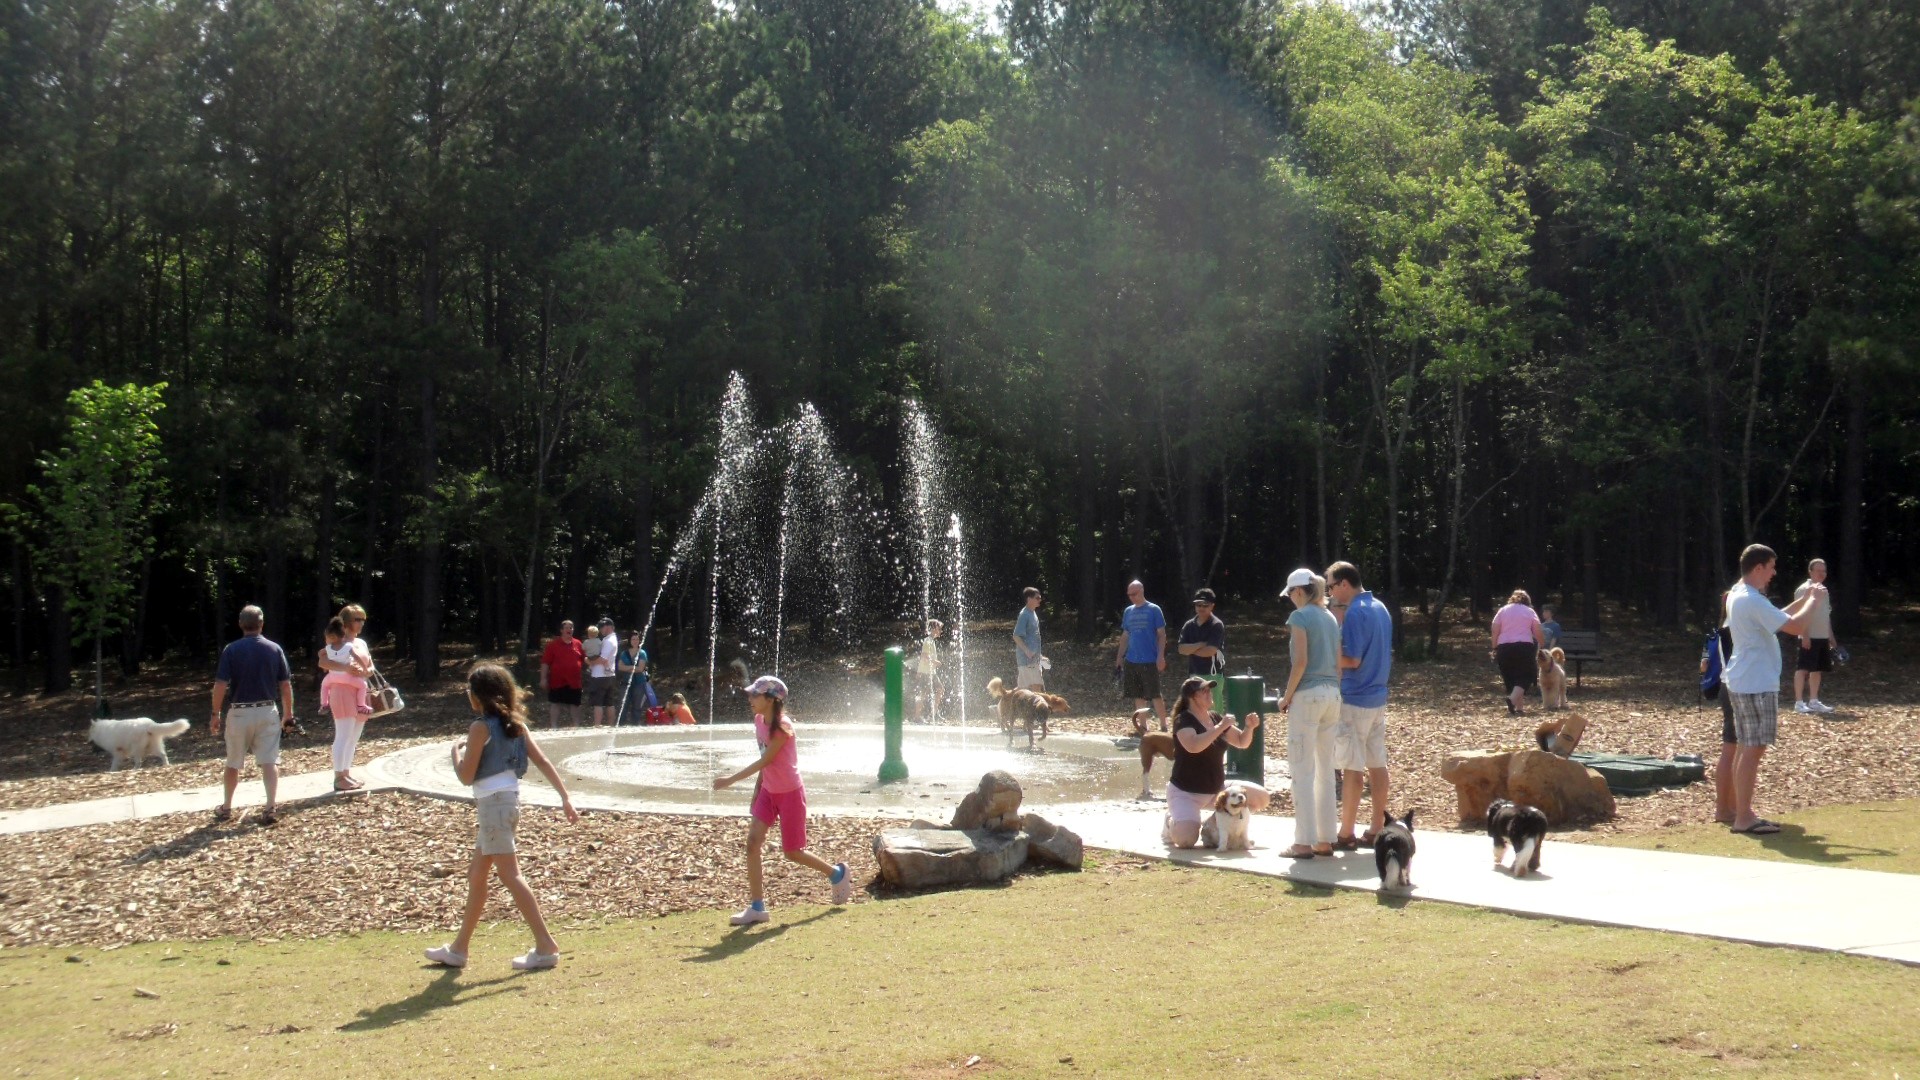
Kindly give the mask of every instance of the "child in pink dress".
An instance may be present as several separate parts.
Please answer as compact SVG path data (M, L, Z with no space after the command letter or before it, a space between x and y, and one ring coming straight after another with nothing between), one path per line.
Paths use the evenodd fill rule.
M853 891L850 870L846 863L829 864L806 850L806 794L798 771L793 722L783 714L788 687L777 677L763 675L746 688L762 753L758 760L732 775L716 778L713 786L718 791L757 773L758 779L751 808L747 852L750 905L729 919L734 927L767 922L761 854L769 828L778 820L781 830L781 846L787 859L823 873L831 881L833 904L847 904Z

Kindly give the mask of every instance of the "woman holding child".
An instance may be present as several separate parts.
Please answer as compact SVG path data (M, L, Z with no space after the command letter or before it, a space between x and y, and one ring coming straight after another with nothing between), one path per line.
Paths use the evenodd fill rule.
M372 710L368 693L368 680L375 670L369 649L361 635L367 616L365 609L356 604L347 604L329 623L326 629L326 646L318 658L318 666L327 673L321 684L321 700L335 723L332 756L335 791L343 792L361 789L365 785L351 776L351 768L359 739Z

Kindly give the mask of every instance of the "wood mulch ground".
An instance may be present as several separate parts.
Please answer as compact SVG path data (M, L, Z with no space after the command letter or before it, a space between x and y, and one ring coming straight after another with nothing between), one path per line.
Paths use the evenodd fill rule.
M0 946L103 944L169 939L320 937L369 930L442 933L459 922L474 831L472 805L393 792L289 804L272 828L242 820L218 825L202 813L0 838ZM744 824L736 819L589 812L573 826L555 809L528 807L518 827L519 865L557 928L572 920L657 915L690 910L737 910L746 895ZM848 863L864 899L877 873L870 846L875 822L816 818L809 822L809 847L824 858ZM830 887L819 874L787 862L770 845L765 862L769 903L827 903ZM510 899L496 882L486 919L515 918Z
M426 931L457 919L473 812L465 805L391 793L289 806L279 827L213 826L198 814L0 839L0 943L100 943L166 937L321 935L373 928ZM1911 691L1920 668L1920 609L1881 610L1865 634L1847 642L1857 659L1830 677L1824 696L1841 711L1825 720L1782 712L1780 740L1763 765L1757 805L1763 814L1825 804L1920 797L1920 698ZM597 814L568 829L554 811L530 810L522 822L527 874L560 920L737 906L745 887L740 824L728 819ZM1398 663L1389 715L1395 810L1419 807L1423 828L1450 826L1456 800L1438 771L1445 754L1462 748L1527 745L1536 717L1508 717L1480 627L1461 625L1446 633L1438 659ZM1609 662L1589 669L1571 704L1591 722L1582 748L1657 755L1718 753L1719 713L1697 694L1698 643L1691 634L1652 629L1610 609L1602 647ZM85 743L85 696L7 698L8 741L0 751L0 809L217 783L222 749L199 728L171 744L175 765L110 773ZM1076 704L1058 729L1122 736L1128 707L1110 680L1112 648L1055 643L1053 685ZM459 676L467 662L455 659L434 688L407 686L408 711L370 727L359 761L426 739L453 739L469 722ZM1616 821L1561 834L1569 840L1706 822L1713 816L1711 780L1654 796L1621 799ZM159 668L114 691L116 715L199 716L204 709L204 672ZM1227 615L1232 672L1262 671L1277 694L1286 673L1282 615L1259 610ZM873 880L870 820L817 821L816 845L854 864L862 883ZM825 709L804 711L807 686L878 682L875 667L830 657L790 675L802 716L841 719ZM777 902L825 898L825 886L769 853L770 897ZM326 768L329 724L322 720L283 754L288 773ZM1269 753L1284 758L1284 723L1269 729ZM969 664L982 687L993 670L982 656ZM1292 813L1283 782L1271 812ZM996 626L975 628L975 640L1004 639Z

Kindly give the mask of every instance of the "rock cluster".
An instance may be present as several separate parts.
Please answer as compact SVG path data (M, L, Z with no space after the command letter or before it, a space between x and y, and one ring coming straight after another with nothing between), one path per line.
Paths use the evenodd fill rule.
M1020 813L1022 791L1016 778L999 769L984 775L975 791L967 795L946 827L916 821L909 827L884 830L874 837L874 853L882 878L892 886L914 889L1004 881L1029 860L1080 870L1084 851L1079 836L1034 814Z
M1540 808L1552 825L1583 824L1612 819L1617 806L1602 774L1565 758L1541 750L1472 750L1452 753L1442 762L1441 777L1456 786L1459 820L1464 825L1483 825L1488 804L1501 797Z

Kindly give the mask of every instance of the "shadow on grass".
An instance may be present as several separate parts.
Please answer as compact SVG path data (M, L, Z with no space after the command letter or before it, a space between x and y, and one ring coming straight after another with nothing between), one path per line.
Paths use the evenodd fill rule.
M794 928L818 921L845 910L836 906L795 922L771 926L760 924L761 928L741 927L733 929L718 941L708 945L698 946L697 954L681 958L683 963L712 963L732 958L759 944L775 939Z
M1887 849L1831 842L1825 835L1808 833L1801 825L1781 824L1779 833L1757 835L1753 837L1766 849L1789 859L1822 863L1844 863L1865 857L1891 858L1895 853Z
M457 981L461 969L440 968L434 980L412 995L398 1001L364 1010L357 1019L340 1025L337 1031L352 1032L381 1030L409 1020L417 1019L443 1008L466 1003L504 992L516 992L524 988L519 985L499 986L515 979L512 975L477 982L461 983ZM463 996L463 992L480 990Z

